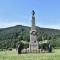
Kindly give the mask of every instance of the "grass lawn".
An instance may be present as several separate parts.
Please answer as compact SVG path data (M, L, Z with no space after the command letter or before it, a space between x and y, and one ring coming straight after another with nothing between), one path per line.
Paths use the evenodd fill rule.
M17 54L17 51L0 51L0 60L60 60L60 49L56 49L52 52L54 53L37 53L31 54L33 53L23 54L19 54L21 55Z

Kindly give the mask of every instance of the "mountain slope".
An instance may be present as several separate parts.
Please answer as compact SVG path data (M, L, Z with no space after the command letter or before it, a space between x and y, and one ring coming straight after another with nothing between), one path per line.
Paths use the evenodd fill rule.
M18 43L18 40L23 40L23 41L26 41L29 42L30 38L29 39L30 27L27 26L17 25L17 26L9 27L9 28L3 28L3 29L0 29L0 49L3 46L8 48L8 47L15 47L15 45ZM39 38L37 40L40 41L44 39L44 40L51 40L53 38L53 39L56 39L57 37L60 38L60 30L57 30L58 29L40 28L40 27L36 27L37 30L37 37ZM7 47L7 46L9 46Z

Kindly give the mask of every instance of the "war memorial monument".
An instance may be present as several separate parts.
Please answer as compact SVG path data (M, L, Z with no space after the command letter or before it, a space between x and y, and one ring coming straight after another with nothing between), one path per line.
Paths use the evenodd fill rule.
M38 48L38 46L37 35L35 23L35 15L34 17L35 13L33 9L32 14L31 26L30 37L29 47L29 51L32 52L37 52Z
M33 9L32 12L32 17L31 24L30 37L30 41L28 45L29 45L29 48L24 49L24 45L20 43L18 46L18 52L20 55L21 51L21 49L24 53L36 53L44 51L43 50L48 52L52 52L52 48L50 44L48 43L44 43L41 45L38 44L37 37L37 33L35 23L35 15L34 17L35 13ZM22 49L23 49L24 50L22 50Z

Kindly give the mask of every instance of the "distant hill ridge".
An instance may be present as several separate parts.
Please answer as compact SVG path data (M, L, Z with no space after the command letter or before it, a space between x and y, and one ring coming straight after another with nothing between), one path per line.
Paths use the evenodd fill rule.
M16 39L18 36L19 35L23 34L23 36L27 35L28 37L30 32L30 27L27 26L17 25L12 27L6 28L0 28L0 40L11 39ZM56 29L55 29L46 28L36 27L38 35L38 36L42 36L47 35L47 36L56 35L60 35L60 30Z
M29 42L30 40L30 30L31 28L27 26L17 25L12 27L6 28L0 28L0 48L3 48L1 47L6 48L13 48L14 47L15 49L18 42L19 40L19 42L22 41ZM53 37L53 39L60 38L60 30L55 29L43 28L36 26L37 34L37 39L38 41L47 40L52 40Z

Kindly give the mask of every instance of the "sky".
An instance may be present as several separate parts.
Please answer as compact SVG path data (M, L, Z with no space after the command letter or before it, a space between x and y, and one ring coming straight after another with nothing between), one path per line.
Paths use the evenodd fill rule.
M31 13L33 9L35 12L36 27L37 26L47 28L60 29L60 0L0 0L0 28L4 28L11 27L17 25L31 26L31 24L32 14Z

